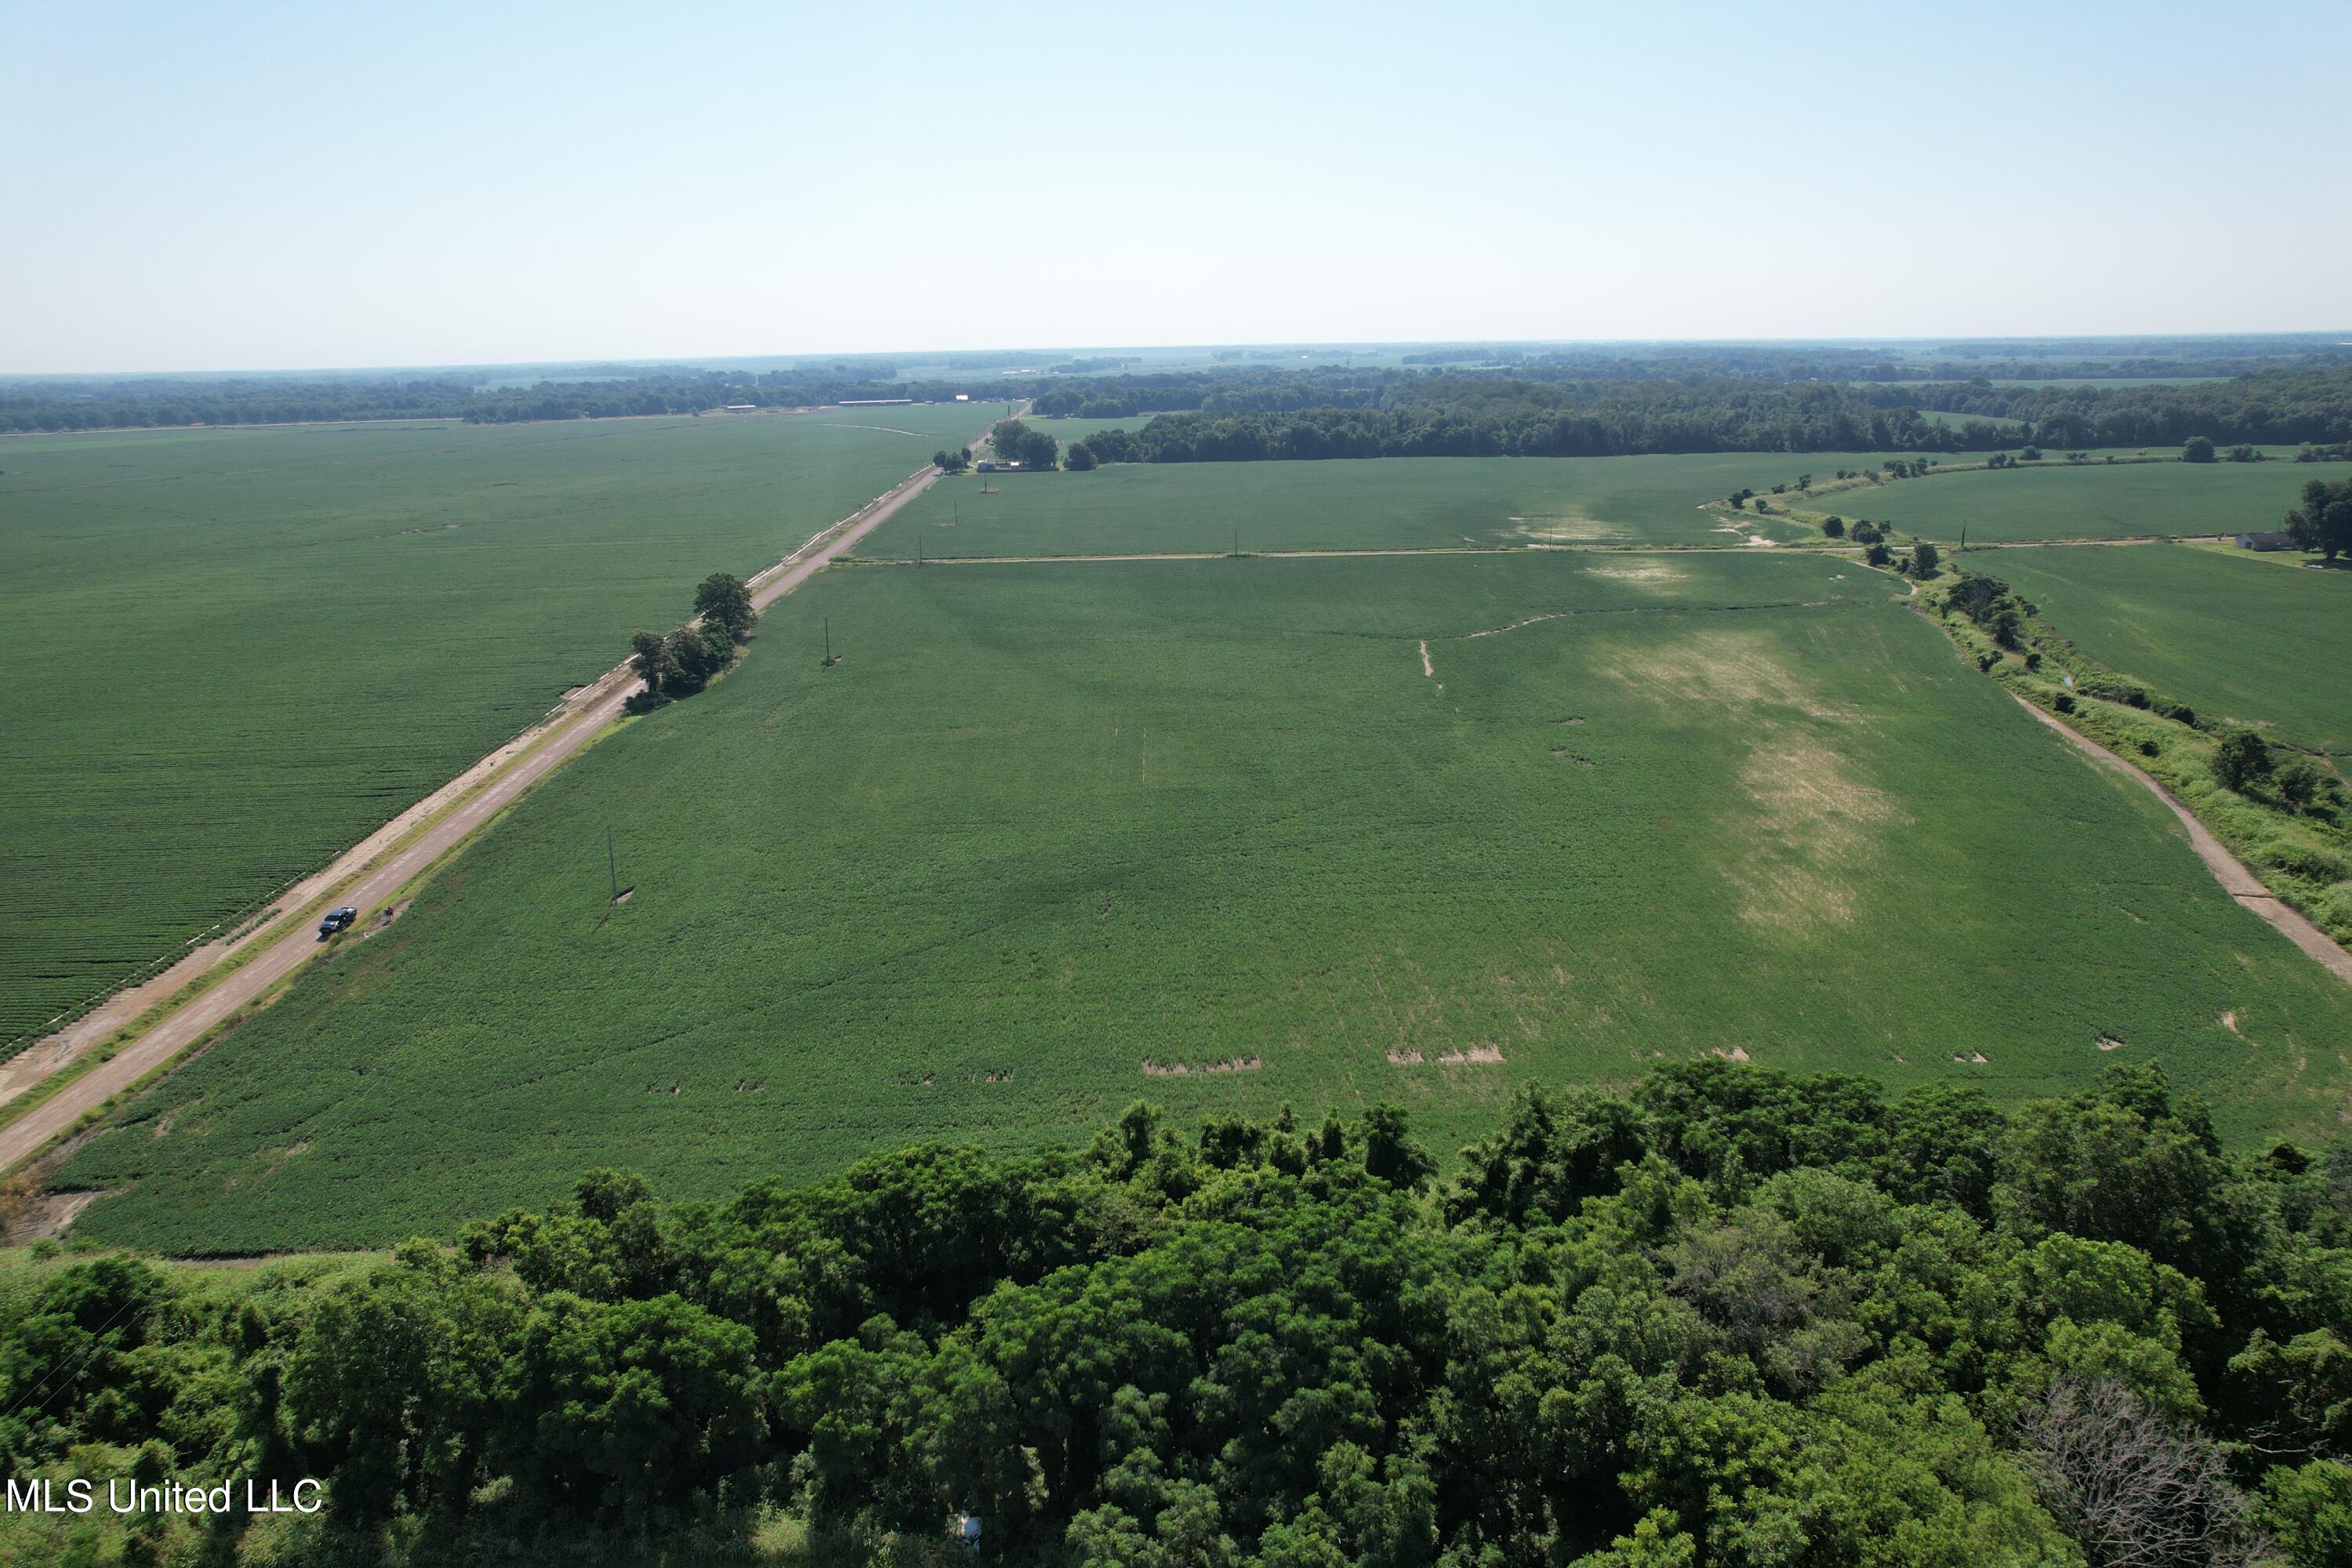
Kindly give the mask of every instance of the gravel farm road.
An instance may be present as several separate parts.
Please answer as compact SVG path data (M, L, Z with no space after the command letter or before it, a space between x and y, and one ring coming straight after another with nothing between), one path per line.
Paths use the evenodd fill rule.
M625 663L571 697L560 712L528 734L509 742L346 854L325 872L296 886L278 906L291 914L328 902L359 908L362 930L409 882L456 848L611 723L640 684ZM40 1152L89 1112L179 1056L214 1028L264 995L324 949L308 921L298 921L273 943L0 1131L0 1173ZM17 1058L34 1070L10 1075L8 1099L31 1089L238 952L238 942L211 944ZM820 571L937 480L940 470L928 465L877 500L816 535L790 557L751 579L755 606L763 609ZM427 829L386 858L385 850L424 819L446 809Z

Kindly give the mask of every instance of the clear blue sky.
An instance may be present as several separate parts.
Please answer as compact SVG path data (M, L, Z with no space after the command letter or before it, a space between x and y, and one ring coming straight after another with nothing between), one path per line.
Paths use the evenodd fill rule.
M1165 5L134 5L0 1L0 372L263 368L963 347L1497 338L1584 339L2204 331L2352 328L2352 174L2343 108L2352 5L2335 0L2227 8L2170 4Z

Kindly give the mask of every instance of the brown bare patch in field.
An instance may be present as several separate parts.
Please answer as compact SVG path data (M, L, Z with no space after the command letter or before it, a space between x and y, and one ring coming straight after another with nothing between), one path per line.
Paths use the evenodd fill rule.
M1739 783L1759 814L1748 833L1746 853L1726 872L1742 897L1741 915L1751 923L1794 935L1820 923L1844 924L1854 916L1854 893L1878 856L1881 832L1908 818L1889 795L1856 782L1842 754L1818 740L1774 735L1754 743L1742 764Z
M1491 1065L1503 1063L1505 1058L1499 1047L1490 1045L1481 1045L1463 1050L1442 1052L1437 1058L1439 1063L1446 1065Z
M1515 527L1509 531L1512 535L1541 542L1593 542L1619 538L1623 531L1615 524L1581 514L1542 518L1513 517L1508 520Z
M1742 1063L1749 1062L1752 1058L1743 1047L1735 1045L1727 1048L1720 1047L1713 1047L1713 1054L1718 1058Z
M2097 1048L2103 1052L2109 1052L2122 1047L2125 1042L2118 1037L2105 1034L2101 1034L2096 1040Z
M1842 722L1860 722L1859 711L1826 703L1801 673L1774 656L1765 637L1726 629L1697 630L1664 650L1646 650L1637 657L1619 658L1604 668L1607 673L1648 696L1663 700L1684 701L1700 698L1748 710L1776 706L1794 709L1812 718Z
M37 1178L21 1172L0 1184L0 1244L21 1246L40 1240L59 1238L68 1231L76 1216L103 1194L97 1191L49 1192L42 1190Z
M1386 1058L1391 1065L1400 1066L1420 1065L1424 1059L1421 1051L1415 1048L1390 1049L1386 1054Z
M1750 631L1709 627L1664 647L1619 656L1601 667L1613 678L1651 700L1677 706L1696 702L1725 710L1725 732L1744 743L1736 778L1748 807L1719 814L1735 848L1723 862L1743 918L1753 925L1791 939L1852 921L1869 871L1880 858L1885 835L1909 819L1894 796L1864 782L1833 730L1865 722L1864 713L1828 702L1803 672L1780 655L1768 637Z
M1187 1076L1196 1073L1223 1073L1258 1071L1262 1066L1261 1058L1254 1054L1199 1064L1145 1058L1140 1066L1147 1076Z
M2234 1009L2223 1011L2220 1020L2221 1026L2234 1034L2240 1034L2236 1015Z
M1641 583L1662 583L1685 580L1687 574L1675 566L1658 563L1646 563L1638 565L1623 564L1591 565L1583 568L1584 574L1616 581Z

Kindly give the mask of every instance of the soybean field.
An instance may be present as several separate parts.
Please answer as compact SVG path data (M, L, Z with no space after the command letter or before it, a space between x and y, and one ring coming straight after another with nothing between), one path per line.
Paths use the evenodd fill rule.
M1885 455L1745 453L1668 457L1431 458L1119 465L1091 471L990 476L968 475L940 484L861 542L862 556L890 559L1133 553L1488 548L1545 544L1739 545L1751 535L1787 540L1819 538L1816 529L1776 519L1729 521L1701 507L1742 487L1763 491L1807 474L1824 480L1840 468L1876 468Z
M2068 463L2057 455L2000 469L1972 468L1817 497L1809 503L1813 509L1865 517L1932 540L1950 542L1965 533L1970 544L2152 536L2209 535L2278 528L2282 514L2296 503L2302 485L2312 479L2338 479L2352 475L2352 463L2293 463L2292 449L2272 448L2273 461L2192 464L2174 460L2139 461L2137 452L2113 454L2136 460L2109 463L2096 451L2086 463Z
M0 439L0 607L16 651L0 701L8 763L0 772L0 1057L56 1016L239 917L538 718L563 691L619 662L633 626L673 625L702 574L767 565L982 424L968 405L841 413L478 426L431 422L21 437Z
M1964 1082L2010 1100L2089 1085L2114 1061L2158 1061L2241 1142L2332 1128L2343 1100L2352 993L2221 891L2147 794L2094 770L1963 662L1881 575L1823 554L1526 552L1419 557L835 567L771 611L743 666L704 695L630 722L525 800L381 932L346 947L82 1150L60 1179L106 1191L78 1224L90 1238L209 1253L376 1244L563 1192L585 1166L634 1166L678 1196L721 1194L757 1175L797 1179L921 1137L1010 1148L1085 1134L1142 1096L1182 1118L1403 1101L1434 1146L1474 1130L1525 1079L1622 1085L1659 1062L1719 1054L1783 1068L1865 1071L1894 1088ZM611 900L606 827L628 899ZM826 619L840 664L819 663Z
M2121 548L2022 550L1968 560L2011 583L2085 653L2210 717L2264 728L2273 739L2308 750L2352 755L2352 705L2343 691L2344 672L2352 668L2352 571L2295 569L2249 555L2195 546L2151 545Z

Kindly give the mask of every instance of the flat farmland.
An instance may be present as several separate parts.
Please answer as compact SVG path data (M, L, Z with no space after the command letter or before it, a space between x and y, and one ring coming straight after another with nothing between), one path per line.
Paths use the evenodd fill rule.
M1028 417L1024 422L1034 428L1055 437L1061 444L1065 454L1072 443L1114 429L1139 432L1155 416L1148 413L1127 418L1091 418L1071 417L1050 418Z
M1974 560L2025 594L2058 628L2085 652L2210 716L2266 727L2273 738L2310 750L2352 754L2352 706L2341 691L2343 672L2352 667L2352 572L2281 570L2274 562L2192 546L2149 545L2105 549L2020 550Z
M0 1056L52 1018L264 900L540 716L565 689L616 664L632 626L674 623L701 574L767 564L981 424L965 407L892 410L887 419L851 420L837 415L626 420L481 427L427 423L117 433L0 439L0 611L16 649L0 705ZM896 425L917 437L849 426Z
M1538 543L1699 545L1738 544L1739 536L1700 505L1744 486L1764 490L1808 472L1824 479L1842 468L1876 468L1885 454L1743 454L1669 457L1435 458L1115 465L1090 472L1008 476L982 496L978 475L935 487L860 544L865 557L897 559L924 555L989 557L1074 554L1223 552L1233 548L1236 528L1243 552L1486 547ZM1769 520L1760 526L1771 537L1816 538L1815 531Z
M2176 461L2105 463L2095 452L2090 463L2069 464L2055 457L2002 470L1969 469L1817 498L1813 506L1893 523L1899 530L1940 541L1957 540L1964 525L1970 543L2214 534L2275 528L2308 479L2352 477L2352 464L2292 462L2189 464ZM2274 458L2293 456L2293 448L2271 448Z
M61 1180L108 1190L78 1224L89 1237L215 1253L377 1243L562 1192L584 1166L635 1166L675 1194L718 1194L758 1175L806 1176L924 1136L1008 1147L1082 1135L1140 1095L1184 1117L1406 1101L1436 1148L1479 1127L1522 1079L1624 1084L1658 1062L1726 1051L1780 1068L1855 1068L1900 1088L1961 1080L2013 1099L2089 1084L2111 1062L2153 1060L2212 1100L2237 1142L2336 1125L2352 993L2221 893L2155 800L2088 767L1890 596L1888 580L1822 555L1515 552L1482 556L838 567L777 606L740 669L705 695L630 723L525 800L385 931L338 953L79 1153ZM631 897L608 900L606 826ZM843 664L819 668L818 626L828 617Z

